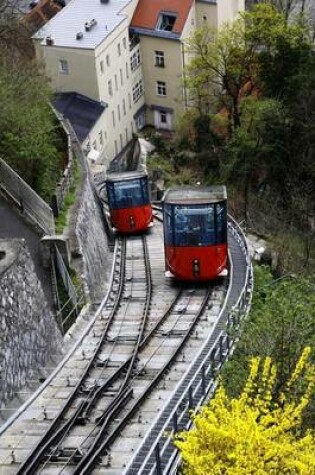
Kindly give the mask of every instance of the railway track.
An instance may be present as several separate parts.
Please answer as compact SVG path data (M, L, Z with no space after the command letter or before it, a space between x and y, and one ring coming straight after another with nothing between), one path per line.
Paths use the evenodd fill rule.
M251 287L251 270L244 238L236 223L230 221L229 242L231 257L231 279L209 285L183 286L171 283L164 278L163 235L161 223L157 220L153 231L144 237L138 236L116 241L115 262L110 290L97 312L80 344L31 405L20 411L20 416L4 430L0 429L0 475L47 473L79 474L100 473L113 474L170 473L179 461L170 436L178 429L189 426L188 410L201 404L215 386L215 373L233 347L226 328L226 323L235 324L250 303ZM192 384L199 374L200 381Z

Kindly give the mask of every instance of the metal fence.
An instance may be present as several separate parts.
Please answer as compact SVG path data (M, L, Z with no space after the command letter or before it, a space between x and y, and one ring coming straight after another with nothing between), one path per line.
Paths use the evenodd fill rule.
M29 217L31 221L47 234L54 234L55 228L53 212L50 206L4 161L4 160L0 158L0 187L5 193L11 197L25 215Z
M72 280L67 268L61 255L56 245L55 244L53 253L54 255L54 268L62 280L65 289L68 297L66 301L61 304L60 300L58 303L57 320L60 326L60 328L63 334L66 332L76 318L82 307L84 303L84 297L83 286L78 292L73 284Z

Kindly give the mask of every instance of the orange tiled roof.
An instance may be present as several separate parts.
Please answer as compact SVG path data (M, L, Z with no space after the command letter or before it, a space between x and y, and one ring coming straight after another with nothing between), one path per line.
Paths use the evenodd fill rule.
M193 0L139 0L138 4L132 19L131 26L134 27L149 29L154 30L156 27L160 12L167 13L173 13L178 16L171 32L177 33L181 33L193 3Z
M56 3L52 0L40 0L38 4L27 13L24 17L24 21L29 24L38 29L46 23L62 9L60 5Z

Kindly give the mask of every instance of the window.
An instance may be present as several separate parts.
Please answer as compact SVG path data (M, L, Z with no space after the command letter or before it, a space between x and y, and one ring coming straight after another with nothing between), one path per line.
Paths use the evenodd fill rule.
M138 178L130 180L111 182L107 183L107 187L109 201L109 205L111 209L119 209L143 206L149 203L150 199L149 194L148 183L146 177Z
M112 82L110 79L108 82L108 92L109 96L112 96L113 94Z
M106 56L106 64L109 68L110 64L110 58L108 54Z
M125 130L126 143L128 143L128 130L126 127Z
M121 118L120 111L120 105L118 105L117 108L118 120L122 119Z
M96 139L93 143L92 148L95 150L97 150L97 146Z
M126 49L127 48L127 44L125 36L122 41L123 41L123 48Z
M114 78L115 80L115 89L117 92L118 88L118 81L116 73Z
M119 154L118 153L118 145L117 140L114 141L115 151L115 155Z
M141 113L136 119L136 125L138 130L143 128L145 124L145 117L144 113Z
M112 119L113 127L115 127L115 114L113 110L112 112Z
M136 102L139 100L139 99L143 94L144 93L143 88L142 80L139 80L135 85L133 88L133 101Z
M123 137L121 133L120 134L120 144L121 150L123 147Z
M135 133L134 132L134 125L132 121L131 123L131 134Z
M69 70L68 61L66 60L59 60L59 71L61 74L65 74L65 75L69 74Z
M157 95L164 96L166 96L166 83L161 81L157 81Z
M216 244L214 208L216 204L204 205L197 205L188 206L178 205L173 206L167 205L164 208L165 214L170 217L173 212L174 224L175 225L169 228L170 220L168 220L168 226L170 232L166 232L166 243L170 245L181 246L207 246Z
M129 109L131 109L132 108L131 97L130 93L128 93L128 99Z
M176 21L176 15L174 14L165 13L161 13L159 17L158 22L156 28L158 30L168 31L172 31L175 23Z
M140 51L139 49L133 53L130 59L130 65L131 71L134 71L140 64L141 59L140 56Z
M103 142L103 134L101 130L99 133L99 139L100 147L102 150Z
M118 56L122 55L121 54L121 46L119 42L117 46Z
M123 84L123 72L121 68L120 70L120 80L122 86Z
M126 61L126 74L127 80L129 77L129 71L128 64Z
M123 99L122 104L123 114L126 115L126 104L125 99Z
M155 66L164 68L165 67L164 52L162 51L155 51Z
M160 114L160 122L163 124L167 124L167 113L165 111L161 111Z
M104 73L104 62L102 61L100 61L100 67L101 73Z

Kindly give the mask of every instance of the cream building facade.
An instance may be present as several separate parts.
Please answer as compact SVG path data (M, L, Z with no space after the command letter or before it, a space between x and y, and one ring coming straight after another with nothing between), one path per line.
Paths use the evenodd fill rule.
M71 0L58 14L33 36L37 57L42 61L47 75L55 92L61 96L74 92L103 106L87 134L81 137L82 144L87 151L93 149L99 153L99 159L106 164L122 152L130 142L133 134L142 129L146 125L152 125L157 129L173 130L177 120L185 109L187 98L183 83L184 64L189 60L185 51L184 44L194 30L206 22L218 29L223 22L234 20L238 12L244 9L244 0Z

